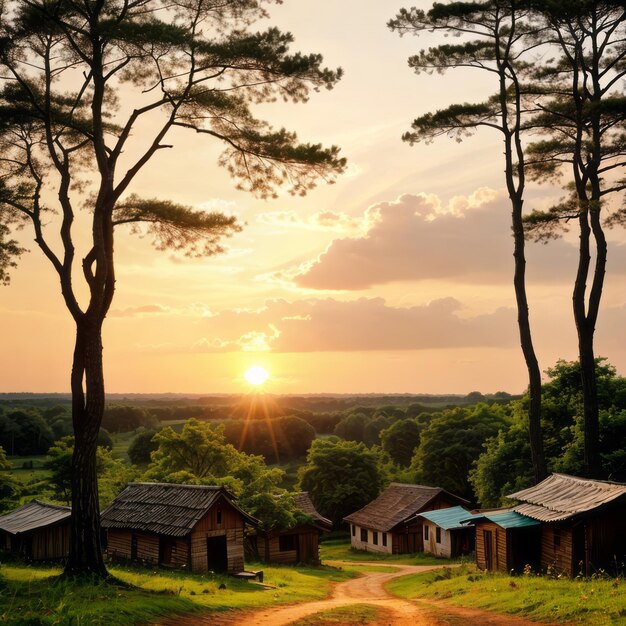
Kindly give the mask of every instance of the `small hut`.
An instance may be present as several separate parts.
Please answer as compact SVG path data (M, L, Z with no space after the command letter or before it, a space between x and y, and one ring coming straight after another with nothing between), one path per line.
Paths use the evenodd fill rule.
M302 524L290 529L277 529L257 534L257 548L260 556L266 563L289 564L303 563L310 564L319 564L319 540L322 532L329 532L332 528L332 522L319 514L309 496L308 492L302 492L294 495L294 500L297 508L311 518L310 522Z
M480 570L499 571L506 573L513 571L521 572L527 564L535 570L539 562L539 542L541 530L539 522L509 509L477 513L464 521L475 526L475 544L476 564Z
M433 554L440 557L451 558L471 553L474 549L475 528L462 523L470 514L468 510L460 506L456 506L437 510L423 512L416 516L422 520L424 552Z
M424 549L422 520L416 517L421 512L469 504L467 501L441 488L399 483L391 483L389 487L377 498L358 511L344 518L350 525L351 543L353 548L374 552L398 554L420 552Z
M67 558L69 550L71 508L47 503L36 499L0 517L0 547L5 550L32 560L54 560Z
M570 576L576 575L580 572L589 575L600 568L611 571L626 558L626 484L606 481L586 479L563 474L552 474L542 482L530 488L512 494L508 497L522 502L515 511L541 523L541 534L540 563L542 569L552 569Z
M223 487L211 486L181 485L164 483L130 483L102 514L102 527L107 531L107 553L114 557L172 567L189 568L192 572L203 573L210 571L236 573L244 570L244 531L246 524L257 527L258 521L238 507L232 494Z

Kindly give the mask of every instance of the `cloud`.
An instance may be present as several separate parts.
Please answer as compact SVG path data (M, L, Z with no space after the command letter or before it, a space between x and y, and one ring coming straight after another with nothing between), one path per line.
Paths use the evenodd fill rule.
M302 352L395 350L411 350L465 347L506 347L515 345L516 339L515 314L510 308L501 308L491 313L469 317L464 317L461 303L453 298L440 299L425 305L409 307L391 307L382 298L360 299L347 302L330 298L297 301L275 300L268 301L263 309L256 311L224 311L201 323L206 335L194 344L194 351L212 352L249 351Z
M360 217L353 217L343 212L325 211L320 211L312 215L305 216L295 211L274 211L260 214L257 219L259 223L286 228L299 228L312 230L329 231L345 233L360 234L366 233L370 225L366 216Z
M111 310L109 313L109 317L116 317L120 318L125 317L127 318L132 317L139 317L148 314L161 314L170 313L170 308L155 304L154 304L152 305L146 305L134 307L130 307L123 309Z
M369 228L364 234L334 240L318 258L300 265L261 276L262 280L314 290L359 290L399 281L446 280L450 282L478 284L500 284L512 281L513 268L510 211L507 198L491 189L482 188L468 196L456 196L445 204L434 194L405 194L393 201L379 203L368 208L362 218ZM528 243L527 252L529 281L549 283L571 279L576 268L577 252L576 246L562 239L546 245ZM626 272L626 245L612 244L609 267L613 271Z

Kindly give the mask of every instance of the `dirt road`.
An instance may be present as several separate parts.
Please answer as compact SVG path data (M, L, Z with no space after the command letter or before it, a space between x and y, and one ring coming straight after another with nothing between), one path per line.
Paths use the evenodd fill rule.
M320 601L234 613L227 615L194 616L186 618L174 618L161 623L161 626L243 626L283 626L323 611L353 604L367 604L385 609L384 626L464 626L470 624L485 626L529 626L537 623L509 615L503 616L479 610L454 607L443 602L424 600L409 601L391 596L383 586L389 581L400 576L428 571L441 568L438 566L394 565L395 572L364 572L359 577L336 584L331 595L328 599ZM380 567L382 563L359 563Z

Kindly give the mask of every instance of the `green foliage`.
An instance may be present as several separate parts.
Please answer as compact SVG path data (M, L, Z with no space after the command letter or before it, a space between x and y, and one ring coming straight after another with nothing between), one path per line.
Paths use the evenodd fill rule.
M301 489L308 491L318 511L336 524L341 523L343 517L357 510L378 496L386 481L379 466L380 456L376 451L368 449L364 444L333 439L318 440L314 441L307 457L307 463L301 468L299 476Z
M409 419L404 419L395 422L388 428L381 432L381 446L384 451L390 455L394 462L403 467L408 467L411 463L415 449L420 445L420 430L415 420Z
M149 463L151 459L151 453L155 451L158 447L158 442L154 441L154 435L159 431L153 430L145 430L138 433L133 439L128 449L127 453L130 460L134 465L141 465Z
M551 470L576 475L583 475L584 465L583 400L580 367L579 363L560 360L554 366L545 370L551 380L542 387L542 425L547 460ZM497 506L503 503L505 495L533 484L533 475L527 438L528 424L525 399L515 403L510 427L488 441L471 474L471 479L478 501L484 506ZM600 452L602 463L602 476L608 479L620 481L626 480L626 456L623 443L626 439L626 379L617 375L615 368L600 357L596 362L596 373L600 411Z
M17 266L16 260L26 251L19 246L17 241L9 238L10 234L10 228L4 224L0 223L0 285L8 285L10 281L10 270Z
M126 465L123 461L113 458L110 451L103 447L98 447L97 455L98 492L101 509L109 504L122 490L126 485L136 477L136 470L131 466ZM48 451L48 459L45 464L45 468L50 471L49 484L52 488L56 499L70 505L71 495L72 460L74 444L73 436L68 436L56 442Z
M226 439L240 450L251 454L262 455L269 463L277 463L304 458L316 434L315 429L304 420L297 416L289 415L272 419L256 419L228 420L224 422Z
M21 492L21 486L11 473L11 463L7 458L5 450L0 445L0 512L14 508L17 500Z
M137 429L141 427L148 428L152 428L158 425L156 418L150 412L143 408L129 405L110 405L105 408L104 416L102 422L102 427L111 432L117 433L122 432L129 432Z
M454 409L437 414L421 434L421 442L412 463L411 469L415 477L415 482L442 487L469 500L473 500L473 494L469 480L469 474L475 462L480 455L487 440L497 435L499 431L507 428L510 422L510 416L506 406L482 403L471 407Z
M239 452L235 447L226 442L223 425L213 427L205 422L192 419L187 421L179 434L169 427L154 434L153 441L159 446L151 455L152 460L145 475L147 480L187 484L201 484L224 485L239 498L239 504L251 514L259 518L266 529L280 526L284 528L293 527L303 519L296 509L292 498L280 487L284 474L283 470L267 467L262 457Z
M41 412L35 408L28 410L15 410L0 416L0 445L11 455L28 455L45 454L54 440L54 433L42 416Z

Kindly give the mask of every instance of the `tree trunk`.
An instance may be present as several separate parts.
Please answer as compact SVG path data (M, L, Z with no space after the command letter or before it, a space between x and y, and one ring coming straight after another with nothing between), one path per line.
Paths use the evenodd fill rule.
M72 509L69 557L65 569L65 574L71 576L95 576L105 578L108 574L104 563L100 539L100 518L96 462L97 440L104 409L104 385L102 355L102 323L79 322L77 328L71 380L72 394L72 413L75 443L72 461Z
M528 412L530 449L535 481L540 483L547 475L547 469L544 451L541 424L541 376L539 366L532 339L525 279L526 264L525 253L525 241L522 214L523 200L513 197L512 223L514 238L514 257L515 261L514 278L514 285L517 307L520 342L528 373L529 381L529 407Z

